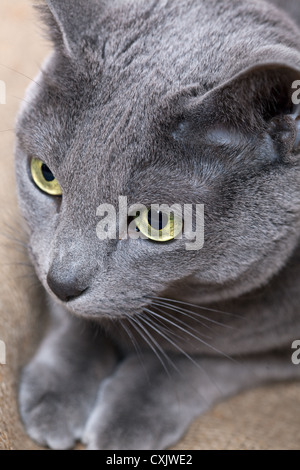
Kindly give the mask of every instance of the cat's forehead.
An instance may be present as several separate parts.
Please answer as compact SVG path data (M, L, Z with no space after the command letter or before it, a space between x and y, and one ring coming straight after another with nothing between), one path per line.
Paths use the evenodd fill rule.
M88 41L89 36L96 45L96 59L105 64L125 69L133 62L148 72L150 66L166 75L171 83L176 82L182 84L195 80L215 84L239 70L239 66L243 61L246 67L252 64L251 57L253 50L260 47L265 38L270 45L278 43L278 31L282 28L280 15L267 4L254 1L241 5L240 0L231 0L230 4L219 0L156 0L152 1L142 0L119 0L107 2L102 14L95 18L92 25L86 21L85 32ZM265 28L267 16L270 23L269 28ZM294 31L291 31L291 42ZM242 7L243 15L239 13ZM247 22L243 19L247 15Z
M224 3L217 0L203 1L188 0L182 1L157 0L149 2L144 0L117 0L108 2L88 1L84 4L89 7L86 11L82 6L82 16L76 20L78 32L71 31L71 16L64 17L65 29L64 35L71 35L71 40L76 43L75 51L71 52L73 66L61 71L61 64L53 72L53 76L61 77L61 82L70 84L75 82L79 70L84 71L87 77L86 82L80 85L90 92L92 88L100 88L105 102L119 94L118 101L129 100L142 103L143 99L153 96L153 101L158 100L165 94L176 93L188 86L195 85L201 90L206 91L223 82L242 70L254 65L263 58L253 57L253 52L264 40L271 45L277 45L277 39L271 27L265 28L265 13L274 18L274 26L279 22L275 12L271 13L265 4L258 5L255 1L243 6L243 10L248 10L249 21L245 24L238 14L240 1L232 0L230 8L224 10ZM56 49L64 54L69 45L57 46ZM92 5L100 8L94 11ZM237 11L233 16L232 9ZM103 2L103 11L100 7Z
M23 116L21 130L23 147L28 155L41 159L50 167L60 181L66 195L70 194L74 203L77 194L87 194L86 205L92 200L113 202L121 195L136 195L138 202L150 203L157 194L157 187L162 188L159 195L165 204L169 202L169 194L175 191L178 185L178 162L175 161L170 142L174 143L171 133L172 128L166 127L166 116L174 116L175 110L164 110L165 102L169 103L170 88L161 81L161 89L153 79L153 70L144 76L144 82L139 81L135 84L120 72L119 78L111 66L104 67L99 76L90 76L91 83L85 76L79 77L73 67L58 55L54 55L51 60L47 62L45 72L41 74L32 97L32 104ZM132 73L139 72L133 68Z
M182 95L186 89L196 86L198 96L214 87L234 73L234 69L248 60L248 52L265 37L268 42L276 42L276 37L264 27L263 16L257 41L254 33L257 23L251 30L251 22L243 29L238 16L222 10L224 3L217 1L171 1L162 0L153 2L126 0L112 2L103 16L96 16L91 23L82 18L84 32L75 55L68 57L65 50L57 47L36 88L35 96L20 122L19 128L24 136L23 144L28 152L44 160L55 171L62 166L69 178L75 173L93 172L108 170L117 172L128 181L128 175L148 166L161 168L168 160L168 166L175 164L173 156L178 154L169 138L175 130L169 123L175 123L180 115L180 107L176 107L176 99ZM250 1L249 9L256 23L257 4ZM239 30L239 42L235 35ZM74 38L67 27L66 32Z
M157 140L154 129L159 130L160 124L175 116L171 105L174 97L179 96L186 87L197 85L198 93L204 92L213 86L216 75L210 72L208 65L212 61L208 60L205 42L199 40L199 29L196 25L195 14L185 6L179 16L180 4L176 2L156 2L152 6L142 0L138 2L125 1L114 2L103 18L96 19L93 26L87 25L87 34L91 34L90 28L97 29L97 45L92 52L88 44L77 60L67 58L60 50L56 50L51 59L47 64L35 90L36 99L32 101L21 127L31 133L30 150L45 155L48 161L56 163L65 158L67 152L71 155L87 155L87 159L91 157L90 147L99 149L98 159L103 159L109 147L110 159L113 153L121 159L131 153L130 163L141 158L141 149L145 144L152 145L151 140ZM198 38L193 34L194 41L190 40L192 27L198 32ZM206 28L200 28L204 39ZM148 152L149 157L153 156L153 152ZM70 145L74 151L70 153Z

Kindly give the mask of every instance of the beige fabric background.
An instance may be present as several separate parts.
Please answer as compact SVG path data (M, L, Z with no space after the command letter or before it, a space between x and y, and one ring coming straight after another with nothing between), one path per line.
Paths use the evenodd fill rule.
M38 449L27 437L18 416L16 396L19 370L21 366L28 358L37 337L39 320L43 312L41 299L42 290L37 284L30 267L24 265L26 258L17 242L20 237L19 218L16 206L14 174L13 167L13 127L16 113L30 79L25 76L34 77L49 48L40 35L40 30L34 13L28 0L0 0L0 80L5 80L7 87L7 105L0 105L0 305L0 339L5 341L7 346L7 365L0 367L0 449ZM300 384L282 384L245 393L217 406L209 413L194 422L184 440L174 448L181 450L202 449L295 449L300 448ZM300 331L295 333L295 339L300 336Z

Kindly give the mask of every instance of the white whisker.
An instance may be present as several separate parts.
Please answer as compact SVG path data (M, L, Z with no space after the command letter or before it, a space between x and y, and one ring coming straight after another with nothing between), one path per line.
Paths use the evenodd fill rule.
M159 325L162 330L169 334L170 334L179 340L183 340L185 339L184 337L177 334L170 328L167 328L167 326L163 324L163 322L158 319L157 316L155 316L153 312L149 311L151 310L149 308L147 313L151 316L154 317L156 324ZM157 310L157 307L156 308Z
M181 307L171 305L167 302L159 301L160 302L154 301L153 300L152 305L157 305L173 311L175 311L182 314L187 313L185 314L193 315L198 318L202 318L201 319L213 324L229 329L234 329L234 327L230 325L227 325L218 321L212 319L203 315L197 313L190 310L185 309ZM210 329L206 324L200 322L202 325Z
M140 363L143 368L148 381L150 384L150 381L148 373L145 367L144 362L142 358L142 352L140 347L133 334L131 333L130 328L127 328L127 327L122 319L121 318L120 323L125 332L128 336L130 340L133 345ZM126 319L131 325L130 317L128 314L125 314Z
M202 344L213 350L215 352L232 361L236 363L234 359L218 349L208 343L184 328L172 321L165 318L164 319L164 320L174 326L195 339ZM154 312L152 312L160 318L164 318ZM145 308L145 312L149 311L147 310L149 309Z
M176 317L176 320L178 324L181 324L198 334L207 339L212 339L212 337L210 337L201 333L199 333L196 329L191 326L186 324L184 321L180 320ZM164 316L174 319L174 315L165 311L161 309L154 304L153 303L155 310L156 310L162 314ZM192 315L183 314L186 316L198 322L205 327L208 326L200 322L196 320L198 319L194 319ZM212 331L212 328L208 328L211 329Z
M157 343L146 329L140 323L136 317L131 317L130 321L132 325L139 334L144 340L154 353L162 365L168 376L169 372L163 360L156 349L155 349L154 345L160 349L162 352L163 350L162 349ZM149 338L145 337L144 332L148 337Z
M41 87L41 84L36 81L32 78L24 73L17 70L6 65L2 64L0 64L0 66L5 68L16 73L21 76L29 80L34 83L40 87Z
M237 318L245 318L240 315L235 314L228 312L210 308L199 305L186 302L182 301L180 301L168 298L153 296L147 296L147 298L155 300L158 300L168 302L173 302L173 303L182 305L196 308L201 310L205 310L210 312L215 313L221 314Z
M198 369L205 374L210 381L216 388L221 395L222 397L222 392L219 386L211 377L208 373L203 366L201 366L198 362L179 346L175 343L168 337L153 325L144 318L143 319L143 320L147 325L155 331L167 341L184 356ZM206 402L207 401L204 395L203 398ZM233 360L232 358L228 357L229 359Z

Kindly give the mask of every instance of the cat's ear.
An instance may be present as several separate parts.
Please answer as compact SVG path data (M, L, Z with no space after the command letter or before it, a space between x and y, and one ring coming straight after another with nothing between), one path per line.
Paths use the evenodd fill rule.
M190 110L195 118L195 112L201 121L201 127L209 138L218 140L222 143L230 142L234 144L244 137L266 134L270 136L281 154L297 150L300 145L300 68L282 63L267 63L250 67L238 75L209 92L200 98L194 98L189 103Z
M220 102L224 102L224 111L229 112L235 98L236 102L236 106L235 119L240 128L249 126L249 129L260 133L263 131L269 135L276 146L278 153L294 152L298 149L300 142L300 70L290 66L275 64L265 64L253 68L245 72L222 89L220 98Z
M100 0L38 0L36 7L40 12L43 20L47 27L48 34L51 40L58 49L64 49L64 52L70 57L76 58L86 44L96 44L99 31L93 27L95 18L99 18L99 16L102 12L104 3Z

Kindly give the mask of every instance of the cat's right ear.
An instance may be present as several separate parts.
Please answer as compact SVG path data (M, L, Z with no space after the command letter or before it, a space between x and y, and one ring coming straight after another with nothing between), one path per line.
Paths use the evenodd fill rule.
M57 49L62 50L68 57L76 59L83 51L87 46L95 47L98 41L99 32L95 26L94 18L98 18L103 11L103 2L98 0L38 0L36 7L40 13L43 21L47 28L47 34Z
M275 147L277 157L299 155L300 147L300 56L296 56L295 62L299 66L282 63L270 62L253 66L244 71L200 97L188 98L188 104L185 109L186 116L180 129L175 132L175 137L184 138L187 131L189 140L195 139L199 135L203 142L235 148L249 142L260 141L263 137Z

